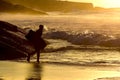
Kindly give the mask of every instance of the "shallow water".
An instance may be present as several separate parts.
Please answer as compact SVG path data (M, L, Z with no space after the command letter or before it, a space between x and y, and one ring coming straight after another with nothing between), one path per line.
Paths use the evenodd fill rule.
M86 51L82 50L65 50L67 51L63 51L48 53L42 53L41 56L41 60L44 62L59 63L64 64L79 65L119 65L120 63L120 58L119 60L120 54L120 52L116 51L103 50L99 51L94 51L86 50L88 51L84 50Z

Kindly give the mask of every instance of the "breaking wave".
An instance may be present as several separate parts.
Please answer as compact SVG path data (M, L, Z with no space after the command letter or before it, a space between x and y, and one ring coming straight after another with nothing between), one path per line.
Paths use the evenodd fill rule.
M48 39L58 39L65 40L73 44L78 45L94 45L98 46L113 47L119 47L120 45L119 41L120 43L120 38L115 36L104 34L99 33L91 31L86 30L86 31L78 33L71 33L67 31L58 31L52 30L54 31L51 31L45 34L44 37Z

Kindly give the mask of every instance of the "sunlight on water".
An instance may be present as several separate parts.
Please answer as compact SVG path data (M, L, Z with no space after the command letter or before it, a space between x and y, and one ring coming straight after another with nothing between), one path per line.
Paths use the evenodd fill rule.
M58 66L54 65L52 66L45 66L44 69L45 67L45 72L44 73L46 74L44 74L42 79L45 80L54 80L52 79L58 80L62 80L60 79L65 80L94 80L101 77L107 77L108 76L115 77L119 76L120 72L108 71L94 71L94 69L89 68L77 67L73 67L63 66L63 67L59 65ZM90 69L92 70L89 70ZM50 74L51 73L53 74Z
M119 15L120 17L119 11L117 12L109 12L111 11L107 12L108 11L104 12L85 12L75 15L76 14L68 15L58 15L54 16L48 15L49 16L44 15L40 16L35 16L29 15L31 16L25 15L7 15L9 14L4 15L0 15L2 21L3 20L8 21L17 25L24 28L29 27L34 28L32 29L37 29L39 24L43 24L47 26L49 30L52 29L64 30L77 32L82 31L87 29L90 30L98 32L112 34L110 33L115 34L119 34L119 26L120 26L119 22L120 18Z
M94 80L98 78L105 77L109 77L107 76L114 77L118 77L120 73L120 72L112 70L113 67L107 67L107 69L110 71L105 70L107 71L102 70L103 68L104 70L105 66L97 67L89 67L91 66L87 67L83 66L84 67L80 66L82 67L79 66L79 67L63 65L59 65L45 64L39 63L41 64L35 63L18 62L4 61L0 61L0 79L7 80L62 80L60 79L65 80ZM114 67L114 68L118 69L118 67Z
M119 21L120 19L119 14L120 16L119 11L117 12L98 12L92 11L94 12L89 12L81 11L81 13L76 13L57 15L53 15L55 16L49 15L34 16L32 15L7 15L9 14L0 15L1 16L1 20L4 20L14 24L20 27L25 28L31 28L34 30L38 29L38 26L41 24L45 25L48 29L44 34L47 34L47 36L44 36L51 39L51 41L47 41L51 43L46 47L49 49L48 52L47 51L45 55L42 55L43 61L45 60L50 61L66 62L78 64L85 63L110 63L108 64L115 63L120 63L119 57L117 56L120 56L119 51L89 51L89 50L85 52L86 51L81 52L83 51L79 50L81 46L79 45L86 45L108 46L112 47L117 46L118 48L120 44L118 43L116 43L120 41L120 35L119 25L120 27ZM51 54L48 53L52 52L51 53ZM63 40L58 40L61 39Z
M92 51L86 50L88 51L78 50L70 50L66 51L63 51L55 53L57 52L47 53L45 53L41 54L41 60L44 62L59 63L75 65L116 65L114 64L118 65L120 62L120 58L119 60L120 53L116 51Z
M38 29L38 26L41 24L45 25L48 29L48 31L45 31L43 36L49 43L49 44L45 50L41 54L41 61L42 63L46 63L47 65L31 63L2 61L0 61L0 79L11 80L64 80L94 80L103 77L116 77L120 76L120 54L119 49L118 49L120 45L119 40L120 42L120 28L119 30L120 25L119 20L120 22L120 17L119 11L117 12L95 12L97 11L90 12L82 11L79 13L73 13L58 15L44 15L39 16L27 15L16 15L2 14L0 15L1 19L0 20L2 20L7 21L20 27L26 29L30 28L34 30ZM31 61L34 61L36 58L36 56L33 56ZM47 63L56 64L54 65L47 64ZM115 45L117 48L117 50L114 49ZM108 47L109 45L109 48L105 48Z

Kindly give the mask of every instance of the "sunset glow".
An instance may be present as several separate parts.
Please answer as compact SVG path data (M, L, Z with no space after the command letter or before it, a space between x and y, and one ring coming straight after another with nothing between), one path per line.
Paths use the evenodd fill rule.
M120 0L69 0L67 1L71 1L84 2L93 3L94 6L108 8L113 8L120 7Z
M101 0L101 6L108 8L115 7L120 7L120 0ZM96 4L100 5L97 3L96 3Z

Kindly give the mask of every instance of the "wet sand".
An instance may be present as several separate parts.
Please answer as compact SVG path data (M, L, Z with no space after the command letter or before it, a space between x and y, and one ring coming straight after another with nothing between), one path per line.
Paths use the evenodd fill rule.
M118 71L116 71L112 70L112 67L107 67L109 68L105 67L104 69L104 66L98 67L100 66L77 66L77 67L75 66L57 65L46 64L46 66L44 66L44 74L42 79L45 80L96 80L100 78L111 77L120 77L120 72Z
M0 61L0 80L120 80L120 68L119 66L115 67L111 66L112 67L106 66L75 66L58 64L38 63L40 64L33 62L29 63L25 62L5 61ZM114 78L111 78L112 77ZM103 79L104 78L106 79Z

